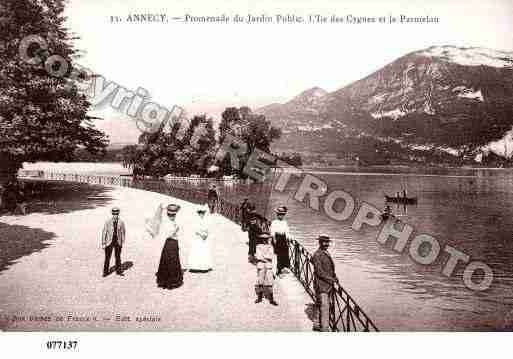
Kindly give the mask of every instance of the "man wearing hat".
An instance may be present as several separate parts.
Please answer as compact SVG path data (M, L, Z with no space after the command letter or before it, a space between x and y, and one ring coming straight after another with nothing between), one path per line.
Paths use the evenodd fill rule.
M250 204L247 197L245 197L242 202L240 207L241 221L241 227L242 231L247 231L247 225L249 214L249 208Z
M211 184L207 194L207 200L209 208L211 214L215 213L217 203L219 199L219 194L215 184Z
M117 275L123 276L121 265L121 252L125 239L125 235L126 231L124 223L119 217L120 210L117 206L111 209L112 216L104 225L102 233L101 244L105 252L105 257L103 273L103 277L105 277L109 274L110 260L113 249L115 254L115 267Z
M284 206L282 206L278 208L277 207L276 212L277 218L271 222L270 231L273 238L273 242L277 259L277 274L280 275L285 268L290 268L290 264L289 249L288 240L291 236L290 235L289 227L287 222L284 218L287 212L287 208Z
M317 314L314 323L313 329L316 331L330 331L329 315L330 297L331 292L334 290L334 284L339 282L335 272L335 268L334 263L327 249L328 249L331 241L329 237L324 235L318 236L319 248L313 255L311 260L314 266L314 287L316 295L316 304Z
M255 286L255 291L257 295L256 303L261 303L264 296L269 300L270 304L277 306L278 304L274 299L273 293L274 275L273 270L274 252L273 247L269 242L271 237L269 233L263 232L258 237L260 242L256 247L256 252L255 256L257 272L257 280Z
M261 220L256 212L256 208L254 204L250 203L248 206L248 220L247 224L248 240L248 262L254 263L255 259L256 246L257 246L259 239L258 237L262 232Z

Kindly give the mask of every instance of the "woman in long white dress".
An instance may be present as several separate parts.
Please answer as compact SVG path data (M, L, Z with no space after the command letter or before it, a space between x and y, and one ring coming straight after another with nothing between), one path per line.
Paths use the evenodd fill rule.
M197 212L198 214L194 229L194 236L191 242L190 248L190 252L188 260L188 267L189 272L207 272L212 270L212 262L209 241L209 229L205 215L207 211L207 207L205 205L198 208Z

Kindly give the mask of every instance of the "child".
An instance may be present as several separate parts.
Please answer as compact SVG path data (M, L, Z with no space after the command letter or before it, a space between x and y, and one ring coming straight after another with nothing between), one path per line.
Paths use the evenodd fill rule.
M255 258L257 262L256 266L257 268L257 279L255 289L257 296L255 303L260 303L265 294L271 304L276 306L279 304L274 300L273 293L274 274L273 271L274 253L273 246L269 243L271 237L269 233L263 233L258 236L260 242L256 247Z

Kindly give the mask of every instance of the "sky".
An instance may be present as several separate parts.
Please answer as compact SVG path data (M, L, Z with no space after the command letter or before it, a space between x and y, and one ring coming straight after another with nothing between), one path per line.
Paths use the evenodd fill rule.
M484 47L513 52L513 2L509 0L483 0L479 1L441 0L421 1L417 0L345 1L319 0L314 1L290 0L233 1L123 0L70 0L66 11L68 28L80 37L75 46L85 54L77 62L132 91L141 86L149 91L153 101L170 108L174 105L182 106L191 114L206 113L217 119L225 107L246 105L255 108L276 102L283 103L307 89L316 86L332 92L366 76L407 53L437 45L449 45L469 47ZM111 23L111 15L125 19L129 14L165 14L169 17L204 16L265 15L269 16L293 14L305 17L311 14L342 17L419 16L439 17L439 24L329 24L244 24L194 24L171 20L167 23ZM106 119L97 122L97 126L109 134L112 142L135 142L139 133L133 122L126 116L110 109L102 109L92 113Z

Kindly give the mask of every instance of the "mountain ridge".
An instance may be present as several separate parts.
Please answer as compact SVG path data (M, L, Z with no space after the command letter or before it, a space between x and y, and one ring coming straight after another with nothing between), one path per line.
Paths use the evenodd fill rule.
M265 106L255 110L266 116L272 123L285 129L283 138L276 147L297 150L300 146L307 150L338 152L332 138L327 141L325 147L299 140L307 132L321 132L328 129L332 134L323 134L340 139L358 135L370 136L381 140L385 138L404 144L446 147L452 147L465 152L473 151L490 142L499 140L510 130L513 123L513 52L474 47L469 48L446 45L413 51L393 61L365 77L339 89L321 96L305 96L310 88L282 105Z

